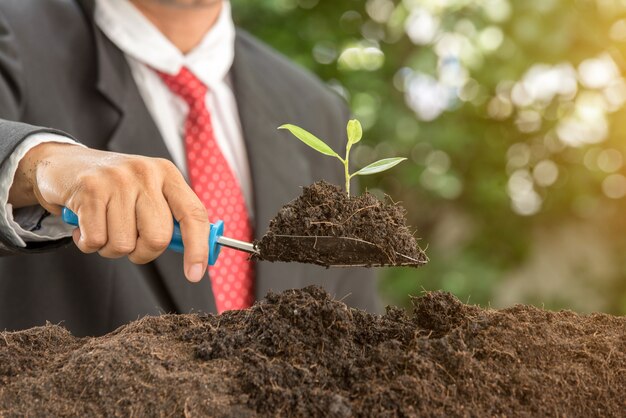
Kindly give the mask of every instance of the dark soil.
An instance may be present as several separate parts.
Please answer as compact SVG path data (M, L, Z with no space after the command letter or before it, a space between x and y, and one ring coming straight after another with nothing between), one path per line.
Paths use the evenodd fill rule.
M449 294L436 292L414 299L411 313L391 307L384 316L374 316L347 307L316 287L270 295L248 310L228 312L222 315L168 315L136 321L104 337L76 339L59 326L50 325L21 332L0 332L0 416L273 416L578 416L623 416L626 409L626 318L599 314L584 316L565 311L556 313L522 305L503 310L487 310L463 304Z
M427 257L419 247L414 236L406 225L405 211L399 204L386 204L367 192L362 195L349 197L344 191L337 186L321 181L304 188L301 196L281 208L278 214L270 223L268 231L262 239L256 243L260 251L259 259L270 261L293 261L316 264L324 266L341 265L394 265L419 266L427 263Z

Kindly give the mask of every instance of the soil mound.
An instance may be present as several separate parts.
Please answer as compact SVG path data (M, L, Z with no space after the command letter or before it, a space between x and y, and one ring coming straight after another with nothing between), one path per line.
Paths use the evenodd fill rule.
M556 313L522 305L503 310L487 310L463 304L448 293L434 292L414 299L412 312L389 307L384 316L375 316L347 307L317 287L269 295L248 310L227 312L221 315L168 315L136 321L104 337L75 339L61 327L50 325L21 332L0 333L0 416L102 415L115 416L361 416L623 416L626 396L626 318L598 314L584 316L565 311Z
M339 265L396 265L419 266L427 263L427 257L419 247L412 233L406 225L406 212L399 204L386 204L367 192L362 195L349 197L337 186L321 181L304 188L301 196L281 208L278 214L270 223L267 233L256 244L260 251L259 259L270 261L296 261L326 266Z

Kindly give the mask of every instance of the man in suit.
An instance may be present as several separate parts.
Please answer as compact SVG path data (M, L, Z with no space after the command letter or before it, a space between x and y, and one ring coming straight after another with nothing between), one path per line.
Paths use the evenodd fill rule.
M315 79L233 25L228 1L216 0L2 0L0 8L0 253L7 256L0 259L0 329L21 329L50 322L62 323L77 335L100 335L141 316L165 312L216 311L244 307L267 292L318 284L351 305L373 311L378 310L373 272L362 269L324 269L308 265L261 262L253 265L236 252L225 249L206 279L209 221L222 217L237 239L259 238L281 205L299 195L301 187L321 178L341 185L341 169L331 160L276 131L276 127L288 121L313 131L337 149L343 145L348 112L343 102ZM185 256L165 250L172 231L172 215L180 222L185 246ZM73 231L59 220L60 207L67 206L79 214L80 228Z

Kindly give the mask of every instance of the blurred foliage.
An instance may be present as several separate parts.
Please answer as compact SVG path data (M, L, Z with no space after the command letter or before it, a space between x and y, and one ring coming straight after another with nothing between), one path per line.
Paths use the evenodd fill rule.
M626 313L626 246L624 153L626 149L626 84L621 76L626 62L626 0L266 0L232 0L236 23L319 76L348 101L355 116L364 124L364 140L354 159L359 166L387 156L407 156L411 160L386 174L364 179L367 189L382 196L384 192L407 208L409 223L416 228L432 261L421 270L391 269L382 271L381 291L387 303L408 304L408 294L417 294L423 289L447 289L462 299L481 304L519 302L543 304L547 307ZM581 259L589 242L601 242L602 258ZM564 281L558 282L545 258L557 265L571 265ZM568 254L558 251L567 245Z

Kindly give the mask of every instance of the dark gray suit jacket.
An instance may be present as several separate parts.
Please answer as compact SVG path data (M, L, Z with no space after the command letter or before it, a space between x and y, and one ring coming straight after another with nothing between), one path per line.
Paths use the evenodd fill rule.
M123 54L95 26L93 20L93 0L1 0L0 5L0 160L4 164L16 146L29 134L52 129L67 133L92 148L171 159L160 135L138 92ZM81 253L67 240L19 248L10 239L5 229L0 232L0 277L0 329L21 329L51 322L62 323L77 335L100 335L141 316L166 312L215 311L209 279L193 285L184 280L181 255L167 251L154 262L143 266L134 265L125 259L111 260ZM280 206L298 196L302 186L323 178L340 185L342 173L336 161L316 153L276 128L283 123L293 123L314 131L321 137L329 140L335 149L342 149L348 112L344 104L311 75L289 63L282 57L242 31L238 31L232 76L252 172L255 201L255 236L260 237ZM365 269L325 269L310 265L259 262L257 266L256 297L263 297L267 292L318 284L351 305L373 311L378 309L373 271Z

